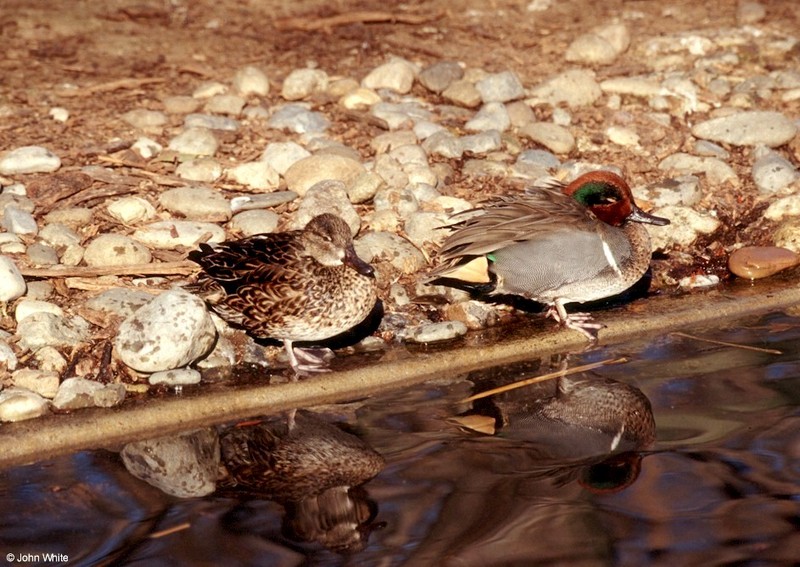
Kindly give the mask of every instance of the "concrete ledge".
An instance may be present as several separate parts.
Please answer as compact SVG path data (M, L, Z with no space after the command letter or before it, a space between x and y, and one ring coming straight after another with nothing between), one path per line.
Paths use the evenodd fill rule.
M455 376L474 370L555 353L582 349L587 343L579 333L554 327L552 322L532 314L530 325L510 331L508 337L495 344L483 346L459 342L457 346L443 347L399 360L377 363L285 384L231 388L220 392L204 391L194 395L129 403L121 408L81 410L69 415L53 415L23 422L0 425L0 468L15 466L81 450L105 447L114 448L129 441L172 434L186 430L290 409L352 400L420 383L435 377ZM626 340L717 322L726 322L760 313L778 310L800 304L800 289L784 281L750 286L742 282L726 288L671 297L657 297L639 301L624 307L596 313L596 318L608 326L600 332L600 345L620 343Z

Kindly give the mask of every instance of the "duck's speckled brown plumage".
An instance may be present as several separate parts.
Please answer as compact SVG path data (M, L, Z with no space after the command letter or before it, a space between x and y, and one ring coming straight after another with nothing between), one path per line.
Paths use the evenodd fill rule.
M200 250L190 253L189 258L203 267L192 289L204 297L217 313L229 322L239 325L255 337L283 339L294 367L296 363L291 347L293 341L321 341L345 332L363 321L375 305L377 298L373 269L356 255L349 227L343 219L331 214L323 214L312 219L304 229L279 233L257 235L240 240L227 242L215 246L201 245Z
M491 286L490 293L518 295L553 306L557 319L578 330L598 327L581 318L571 320L564 309L564 303L591 301L612 296L627 289L642 277L650 265L651 249L648 233L640 223L667 224L668 220L648 215L635 206L628 184L621 177L609 172L591 172L580 177L566 186L536 187L522 195L497 198L481 208L459 214L468 217L451 226L456 230L444 241L439 253L442 264L430 273L432 279L471 282Z

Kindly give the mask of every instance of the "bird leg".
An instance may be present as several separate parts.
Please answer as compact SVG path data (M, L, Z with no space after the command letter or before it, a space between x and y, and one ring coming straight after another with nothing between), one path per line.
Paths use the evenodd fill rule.
M293 348L291 340L284 340L284 346L289 358L290 365L293 371L292 381L296 381L299 376L305 376L316 373L331 372L326 364L330 359L333 352L329 349L313 349Z
M586 312L568 314L564 306L560 301L556 301L547 311L546 316L551 317L561 324L568 328L578 331L585 335L590 341L595 342L598 340L597 331L605 327L603 324L592 322L592 316Z

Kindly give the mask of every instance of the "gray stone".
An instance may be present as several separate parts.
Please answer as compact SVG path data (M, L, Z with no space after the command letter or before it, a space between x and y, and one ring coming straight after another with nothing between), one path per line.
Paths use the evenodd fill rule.
M58 254L54 247L44 243L38 242L28 246L25 252L27 255L30 263L36 266L48 266L57 265L59 262Z
M112 288L101 293L89 299L86 303L86 307L93 310L102 312L111 313L123 318L128 318L140 308L149 302L154 298L153 294L144 291L134 290L126 288Z
M370 109L370 114L386 122L390 130L394 130L412 127L416 123L423 120L428 121L432 118L431 112L415 102L392 103L386 102L380 102L373 105Z
M796 135L797 127L791 120L779 112L767 111L746 111L705 121L695 125L692 129L692 134L699 138L740 146L752 146L763 145L771 147L780 146L790 141Z
M215 430L211 428L189 432L178 436L164 437L127 444L120 453L126 468L134 476L172 496L180 498L191 498L200 497L210 494L215 491L220 459L219 441Z
M121 118L128 124L133 127L142 130L155 130L160 131L167 122L167 117L163 112L145 109L134 109L123 114Z
M474 108L480 105L482 100L480 92L473 83L465 80L457 80L452 83L442 92L442 96L453 103L468 108Z
M212 222L227 221L231 216L231 207L229 202L219 191L209 187L178 187L164 191L159 198L160 204L167 210L191 220L198 220Z
M152 256L148 248L139 242L127 236L120 234L106 233L96 237L88 244L84 253L84 259L87 265L92 267L115 266L125 266L133 264L146 264L151 262Z
M59 169L61 165L61 161L59 157L46 148L38 146L23 146L7 152L0 159L0 174L5 175L11 175L33 173L46 173L53 172Z
M476 83L475 86L481 95L481 98L484 103L493 102L498 102L503 103L513 101L525 97L525 90L516 74L510 71L505 71L500 73L487 75L486 77Z
M216 114L222 114L230 116L239 116L241 113L246 103L245 99L240 96L232 94L219 94L208 99L204 108L205 112ZM229 130L235 123L219 123L226 126L222 128L214 126L208 126L214 129ZM238 129L238 123L236 123L234 128L231 131Z
M197 128L233 132L237 131L240 127L240 121L226 117L207 114L193 113L186 116L184 120L184 127L187 129Z
M223 171L220 163L215 160L207 158L200 158L185 161L179 164L175 172L180 178L190 181L211 183L217 180L221 177Z
M126 393L124 384L120 383L103 384L99 382L79 377L65 379L60 385L52 403L55 408L61 410L72 410L91 407L113 407L121 404L125 397Z
M39 237L45 242L55 247L65 247L80 244L81 240L80 236L76 231L69 227L60 223L49 223L39 231Z
M716 158L710 157L699 157L684 153L677 153L667 157L659 163L658 168L665 171L673 171L689 173L704 173L710 183L716 185L728 182L738 185L739 181L738 177L733 169L726 163Z
M439 247L447 235L447 231L440 228L447 224L449 216L443 212L437 212L417 211L409 216L405 224L405 232L409 240L419 248L434 246Z
M473 118L466 123L464 128L469 131L477 132L491 130L496 130L502 132L506 131L511 126L510 118L504 104L497 102L491 102L483 105Z
M11 233L21 235L36 235L38 232L38 226L35 219L32 214L14 205L6 205L3 211L2 225L5 230Z
M289 103L278 108L267 121L267 124L270 128L284 130L300 134L309 133L321 133L329 128L330 123L324 115L318 112L311 111L301 104L297 103Z
M460 138L452 134L448 131L442 130L431 135L422 142L422 146L429 155L438 155L447 158L452 158L459 159L463 154L464 148Z
M501 132L497 130L489 130L472 135L464 136L460 139L463 150L475 154L485 154L502 149L502 141Z
M367 171L359 176L350 186L346 188L348 197L351 203L357 204L366 202L372 199L380 188L384 185L383 179L376 173L372 171Z
M426 88L431 91L437 93L441 93L450 86L453 82L461 79L464 73L463 69L456 61L439 61L427 67L421 71L418 77L419 82Z
M156 297L122 322L114 344L120 360L128 366L140 372L154 372L182 367L199 359L210 352L213 347L216 336L216 330L204 303L200 298L181 290L170 290Z

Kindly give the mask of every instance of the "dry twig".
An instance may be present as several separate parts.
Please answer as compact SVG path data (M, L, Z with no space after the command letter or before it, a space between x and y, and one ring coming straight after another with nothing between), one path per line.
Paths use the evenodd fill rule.
M276 23L277 27L285 29L293 29L305 31L314 31L359 23L363 24L376 23L399 23L415 25L434 21L440 18L445 13L441 10L430 14L416 14L376 11L355 11L322 18L304 16L280 19Z
M677 331L670 333L671 335L678 336L717 345L740 349L773 354L783 354L782 351L776 349L772 349L734 343L709 339Z
M98 267L78 266L61 266L49 268L38 268L20 267L20 271L23 276L39 278L95 277L114 275L119 276L185 275L190 275L198 269L197 265L190 261L177 261L175 262L166 262L142 264L136 264L124 266L102 266Z

